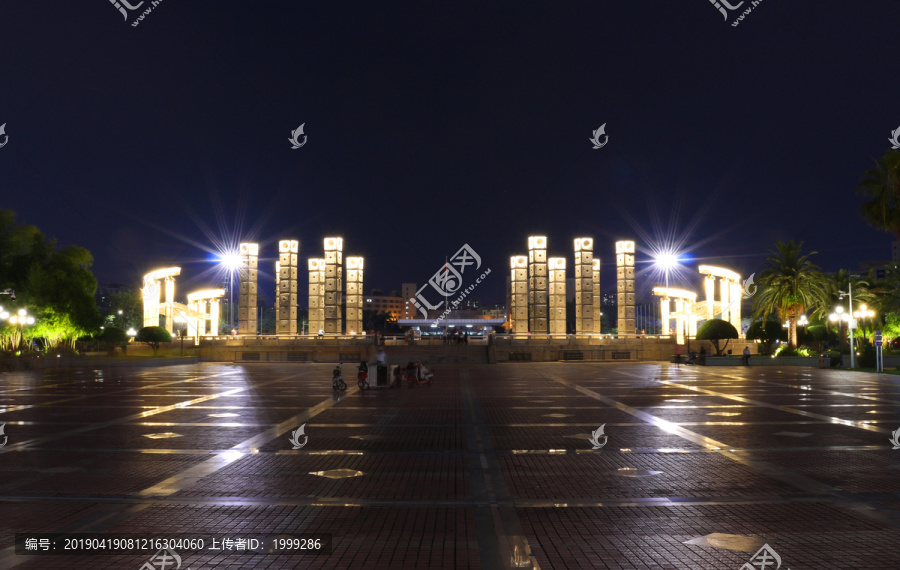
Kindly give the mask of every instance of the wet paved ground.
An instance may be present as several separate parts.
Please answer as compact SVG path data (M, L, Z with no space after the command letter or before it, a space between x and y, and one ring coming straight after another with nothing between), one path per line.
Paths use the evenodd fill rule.
M332 396L329 365L197 365L150 368L11 373L0 376L0 416L9 439L0 456L0 568L146 568L156 549L139 554L26 556L14 554L14 533L124 533L146 537L332 534L332 553L313 556L181 550L181 568L498 568L502 567L651 569L741 569L766 542L781 558L781 568L900 568L900 454L888 440L900 424L898 377L793 368L703 368L656 364L524 364L448 366L438 369L436 386L360 392L353 386L341 397ZM303 423L308 443L295 451L288 437ZM603 423L609 440L595 451L588 438ZM772 558L751 568L777 569Z

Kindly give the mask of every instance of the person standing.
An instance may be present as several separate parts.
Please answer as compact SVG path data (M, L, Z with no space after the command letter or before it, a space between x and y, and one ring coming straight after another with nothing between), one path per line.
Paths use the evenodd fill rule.
M745 346L744 350L743 351L743 363L745 366L749 366L749 361L751 354L748 346Z

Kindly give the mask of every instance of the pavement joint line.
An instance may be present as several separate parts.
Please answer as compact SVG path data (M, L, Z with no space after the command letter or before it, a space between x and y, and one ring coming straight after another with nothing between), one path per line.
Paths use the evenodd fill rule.
M485 507L476 507L476 513L481 513L481 523L478 527L479 550L482 550L482 562L485 567L520 568L530 568L540 570L540 566L526 537L523 528L513 505L500 505L510 496L503 477L503 471L496 455L486 452L494 449L484 418L484 414L470 381L468 369L460 370L463 392L463 414L472 421L466 425L468 447L478 451L480 464L476 467L470 463L470 475L472 479L473 496L478 500L489 502L490 524L486 519ZM494 537L488 535L488 526L493 527Z
M584 394L609 404L624 412L644 420L667 432L716 451L722 455L769 477L786 483L812 495L832 495L843 500L842 506L896 528L900 528L900 518L891 511L875 505L850 500L847 496L830 486L792 470L755 457L748 451L737 451L725 444L683 428L676 422L671 422L617 401L574 383L552 375L553 380L577 390ZM621 371L616 372L634 376L633 374Z

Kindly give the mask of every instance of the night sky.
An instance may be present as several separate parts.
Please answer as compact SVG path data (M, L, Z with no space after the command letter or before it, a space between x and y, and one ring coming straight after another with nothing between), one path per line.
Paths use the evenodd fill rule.
M0 7L0 118L10 139L0 151L0 205L64 244L79 244L93 252L98 281L138 284L142 274L164 264L184 267L177 295L211 284L212 251L240 241L259 241L267 258L260 265L271 275L278 239L300 239L302 259L321 255L323 236L343 235L346 253L367 257L366 288L399 289L401 281L423 283L464 243L470 244L493 272L474 295L486 303L503 302L509 255L525 253L528 234L547 234L552 254L572 259L572 238L593 235L605 268L603 290L612 291L615 239L636 239L641 263L651 243L672 237L691 250L691 280L697 261L720 264L747 275L757 270L776 240L803 240L824 270L856 269L861 261L890 258L891 236L868 227L858 214L860 175L891 147L887 138L900 124L900 78L896 71L900 1L827 2L764 0L735 27L731 23L751 2L724 18L708 0L539 2L223 2L164 0L134 26L150 1L125 17L107 0L84 2L4 2ZM308 143L294 150L287 139L302 122ZM591 132L605 123L608 145L593 150Z

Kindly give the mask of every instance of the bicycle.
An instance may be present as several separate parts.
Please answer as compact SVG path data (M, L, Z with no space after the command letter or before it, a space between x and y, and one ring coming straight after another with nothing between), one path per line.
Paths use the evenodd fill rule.
M368 364L365 362L361 362L358 369L358 385L359 389L364 391L369 389L368 376Z
M347 385L343 379L341 369L341 364L338 364L333 371L333 390L342 391L346 390Z

